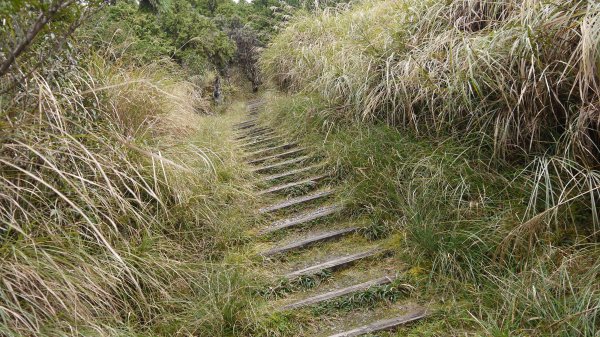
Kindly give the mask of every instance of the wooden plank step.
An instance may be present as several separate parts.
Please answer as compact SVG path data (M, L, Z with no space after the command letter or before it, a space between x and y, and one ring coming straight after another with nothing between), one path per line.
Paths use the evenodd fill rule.
M234 125L234 129L235 131L239 131L253 127L255 127L257 122L255 120L253 121L249 121L237 124Z
M251 124L255 124L258 120L258 118L249 118L245 120L234 124L233 126L236 127Z
M285 277L288 279L293 279L302 276L309 275L313 275L324 270L330 269L333 270L341 268L349 265L358 261L366 258L376 256L386 251L378 248L374 249L340 257L335 258L327 261L286 274Z
M261 254L263 256L268 257L288 252L293 250L297 250L306 248L315 244L339 238L355 232L360 228L356 227L350 227L318 234L303 240L297 241L287 245L271 249Z
M234 139L237 141L246 141L251 142L257 140L259 140L265 137L269 137L275 135L276 133L274 130L273 131L269 131L265 133L251 136L239 138Z
M237 134L245 134L254 132L267 129L271 129L269 127L265 126L261 126L261 125L256 123L253 123L245 125L250 127L242 128L241 128L237 130L236 131Z
M266 127L260 127L250 130L241 130L245 132L243 132L237 133L240 135L235 138L238 139L250 138L254 136L262 135L271 131L273 131L273 129Z
M329 336L330 337L354 337L372 333L380 331L385 331L392 330L402 325L424 318L427 314L425 309L419 308L409 313L394 318L377 321L351 330Z
M240 135L235 137L234 140L237 141L251 141L262 137L266 137L271 135L275 133L275 131L273 130L261 130L260 132L244 135Z
M260 231L261 236L263 234L271 233L275 231L288 228L299 225L318 219L328 216L342 210L344 206L340 205L329 205L306 211L286 219L280 220L274 222L270 225Z
M287 177L301 173L303 173L317 168L321 166L320 164L316 164L318 165L314 165L300 168L287 171L280 173L275 174L266 176L260 178L260 181L266 182L278 179Z
M272 130L272 128L264 126L257 125L252 127L236 131L236 134L242 136L250 136L254 134Z
M259 213L266 213L275 211L279 210L299 204L332 195L336 191L333 189L324 189L326 190L317 191L313 193L306 195L290 199L265 207L259 209Z
M257 195L263 195L265 194L278 192L287 189L307 184L316 184L317 181L326 177L328 176L326 175L318 175L320 176L315 176L301 180L280 185L279 185L257 192Z
M300 156L302 157L298 157L284 161L272 164L266 166L258 167L252 170L252 172L261 172L270 170L286 166L304 161L311 158L310 156Z
M291 143L285 143L255 151L255 152L250 153L245 157L248 158L253 157L262 154L278 150L291 148L297 145L297 143L293 142Z
M263 157L249 161L247 162L250 164L255 164L275 159L282 158L295 154L297 154L306 150L306 148L296 148L281 153L275 154L269 156Z
M282 139L283 137L278 135L274 135L276 131L274 131L269 135L267 135L267 138L260 138L260 137L250 142L240 144L240 146L246 148L246 149L263 143L272 142L272 141Z
M312 305L323 302L350 294L358 292L367 290L372 287L379 286L391 283L396 277L390 276L385 276L380 278L379 278L358 284L324 293L283 306L278 309L282 311L286 310L290 310Z

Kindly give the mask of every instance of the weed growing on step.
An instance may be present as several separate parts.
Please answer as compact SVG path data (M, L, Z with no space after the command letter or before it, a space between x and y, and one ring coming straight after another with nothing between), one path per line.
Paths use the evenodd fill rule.
M317 287L323 282L332 276L331 270L323 270L314 274L300 276L291 280L286 278L282 278L273 285L258 290L257 294L267 299L275 299L284 297L288 294L296 291L309 289Z
M347 311L351 311L358 308L373 308L381 302L393 303L401 299L407 298L414 289L410 285L401 283L397 280L390 284L370 287L369 289L346 296L325 302L316 306L311 309L312 315L319 316L335 310Z

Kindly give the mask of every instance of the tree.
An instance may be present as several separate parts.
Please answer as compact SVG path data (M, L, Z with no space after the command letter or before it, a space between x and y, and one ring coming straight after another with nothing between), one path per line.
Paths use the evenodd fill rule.
M18 58L24 54L40 40L40 36L49 36L60 48L66 38L72 34L85 20L96 9L101 5L102 1L96 0L88 1L85 6L76 0L54 0L49 3L42 1L26 1L12 0L0 3L0 15L3 19L0 29L0 38L3 42L0 46L0 77L6 75ZM55 45L44 50L45 55L40 58L40 63L51 53L59 48ZM47 26L52 22L51 29Z
M257 64L259 55L259 51L262 46L257 34L249 25L243 25L238 21L234 21L231 25L228 35L235 43L237 48L234 60L252 84L253 91L256 92L260 84L260 78Z

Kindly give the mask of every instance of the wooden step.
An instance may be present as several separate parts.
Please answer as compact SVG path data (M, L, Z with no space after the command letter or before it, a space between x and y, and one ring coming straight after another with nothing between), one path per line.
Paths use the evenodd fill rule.
M247 149L248 148L264 143L282 139L284 137L277 135L272 135L276 133L274 131L272 134L267 136L267 138L259 138L247 143L244 143L240 144L240 146Z
M318 175L320 176L315 176L304 179L298 181L277 185L273 187L260 191L255 194L261 195L278 192L291 188L303 185L309 184L314 185L319 180L328 176L326 175Z
M260 231L259 234L264 235L279 230L288 228L299 225L318 219L325 217L340 211L344 208L340 205L331 205L329 206L325 206L310 210L299 214L292 217L277 221L268 226Z
M260 140L265 138L270 137L276 134L275 130L267 132L266 133L252 136L248 137L236 138L235 140L239 142L241 141L245 141L248 143L243 143L240 145L244 146L254 141Z
M264 126L260 126L259 124L253 123L255 124L248 124L249 127L242 128L238 130L236 130L236 133L239 135L252 134L250 133L257 132L267 130L271 130L271 128Z
M273 130L272 128L260 126L256 126L245 129L240 130L236 132L237 135L242 136L250 136L254 134L260 133L264 133L264 132Z
M284 143L286 144L282 144L266 148L250 153L245 157L248 158L254 157L258 155L263 154L270 152L276 151L277 150L288 149L297 145L297 143Z
M254 129L250 130L244 130L248 132L243 133L239 133L239 136L236 137L236 140L238 140L255 137L256 136L261 136L269 132L275 131L272 129L264 127Z
M297 154L301 152L307 150L304 148L296 148L284 152L264 157L248 161L249 164L255 164L275 159L282 158L295 154Z
M252 172L260 172L267 171L278 168L290 165L297 163L299 163L311 158L310 156L303 156L299 157L280 162L272 164L266 166L258 167L252 170Z
M325 190L317 191L313 193L306 195L290 199L265 207L259 209L259 213L264 213L273 212L279 210L299 204L317 199L326 197L331 195L335 192L334 189L327 189ZM280 188L284 185L273 187L276 188ZM295 186L296 183L285 184L289 185L291 184ZM259 194L265 194L260 192L259 192ZM276 192L279 189L275 189ZM313 179L310 180L313 181Z
M272 130L269 130L271 131L264 131L260 133L258 133L247 135L236 136L234 139L235 141L240 142L245 141L249 142L262 138L274 135L276 131Z
M271 249L261 254L263 256L268 257L273 256L278 254L282 254L293 250L297 250L306 248L318 243L336 239L355 232L359 229L356 227L351 227L322 233L315 235L303 240L297 241L287 245Z
M256 122L251 122L253 123L248 123L236 125L235 124L234 129L236 132L239 131L254 127L257 125Z
M367 290L372 287L388 284L394 281L395 277L391 276L386 276L379 278L358 284L321 294L286 305L280 308L281 311L295 309L316 304L327 301L332 299L341 297L346 295L363 291Z
M295 169L271 175L265 176L259 179L261 181L266 182L274 180L291 176L309 171L317 168L321 166L322 165L318 164L316 165L308 166L303 168Z
M327 269L334 270L344 267L366 258L375 256L381 254L386 251L378 248L358 253L335 258L319 264L308 267L287 274L284 276L288 279L293 279L302 276L309 275L313 275Z
M427 314L425 309L419 308L407 314L402 315L394 318L377 321L351 330L329 336L330 337L352 337L359 336L376 332L381 331L385 331L392 330L402 325L424 318Z

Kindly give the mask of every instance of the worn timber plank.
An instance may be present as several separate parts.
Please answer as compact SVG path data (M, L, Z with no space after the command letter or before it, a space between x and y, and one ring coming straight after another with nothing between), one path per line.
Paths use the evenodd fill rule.
M341 257L337 257L327 261L311 266L286 274L285 277L289 279L293 279L301 276L308 275L313 275L324 270L330 269L334 270L351 264L357 261L370 257L378 255L384 252L384 250L377 248L379 249L374 249Z
M336 239L355 232L359 229L356 227L351 227L332 231L324 232L310 237L303 240L297 241L281 247L276 247L265 252L261 254L266 257L275 256L273 255L282 254L294 250L304 249L318 243Z
M264 190L257 192L257 195L261 195L278 192L291 188L303 185L310 184L316 184L317 181L328 176L326 175L319 175L296 181L292 182L274 186Z
M285 143L255 151L246 155L246 158L255 157L255 156L278 150L287 149L291 148L297 145L297 143Z
M280 173L264 176L258 180L265 182L266 182L291 176L309 171L317 168L321 166L320 164L316 164L316 165L309 166L291 170Z
M259 213L265 213L272 212L303 203L317 199L326 197L332 195L336 190L329 188L321 191L317 191L313 193L298 197L290 199L265 207L259 209ZM281 188L279 185L274 188ZM289 184L295 184L294 182Z
M281 153L275 154L269 156L263 157L249 161L247 162L250 164L255 164L260 163L271 160L280 158L284 158L291 155L296 154L297 154L306 150L305 148L296 148Z
M329 337L353 337L376 332L381 331L391 330L405 324L424 318L427 314L425 309L419 308L407 314L399 316L394 318L377 321L354 329L344 332L332 335Z
M262 230L261 229L260 234L264 234L271 233L275 231L288 228L306 223L338 212L343 209L343 205L332 205L321 207L307 211L301 213L285 219L276 221Z
M275 131L272 132L272 133L266 136L268 138L261 138L259 137L251 142L245 143L240 144L241 147L246 148L246 149L257 145L260 144L269 142L269 143L275 140L281 140L283 137L279 135L275 135ZM265 137L264 134L263 137Z
M275 169L293 164L305 161L305 160L310 159L310 156L303 156L299 157L280 162L260 167L258 167L252 170L252 172L259 172L268 171L274 169Z
M238 136L234 139L238 140L255 137L256 136L260 136L270 132L273 132L274 130L270 128L265 127L261 127L261 128L252 129L247 132L243 133L238 133Z
M391 283L396 277L390 276L385 276L365 282L347 287L331 291L288 304L279 309L283 311L286 310L290 310L312 305L323 302L350 294L358 292L367 290L372 287L379 286Z
M255 127L257 124L254 122L250 123L241 124L234 126L234 131L238 132L249 128Z

